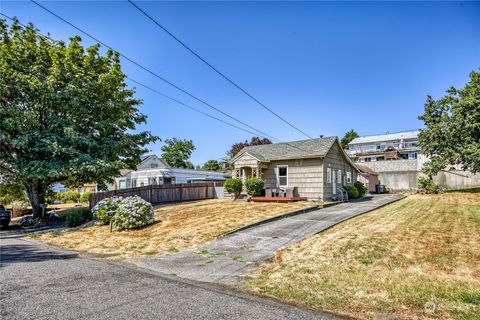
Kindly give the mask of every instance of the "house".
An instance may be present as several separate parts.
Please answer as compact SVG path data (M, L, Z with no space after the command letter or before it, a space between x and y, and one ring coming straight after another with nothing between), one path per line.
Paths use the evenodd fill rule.
M385 185L391 191L401 191L416 190L418 187L418 178L423 175L422 170L423 165L428 159L426 156L421 154L421 149L418 144L418 138L419 130L360 137L353 140L349 143L349 149L347 153L353 160L357 164L378 174L378 179L381 184ZM433 179L436 184L445 189L453 189L480 186L480 175L464 171L458 166L450 168L447 168L438 173Z
M257 177L265 180L265 187L294 188L295 196L304 197L310 200L326 200L334 198L342 185L352 185L356 181L359 170L343 150L337 137L321 138L265 145L249 146L244 148L232 158L230 162L233 167L233 176L245 180L250 177Z
M129 170L121 170L121 176L116 178L115 179L115 184L108 188L112 190L152 185L164 185L179 183L190 183L212 181L224 181L228 176L221 172L177 168L171 168L165 160L155 155L149 155L144 157L135 171Z
M378 173L377 173L368 167L367 166L359 165L357 163L357 167L359 170L358 181L359 181L364 184L367 189L369 193L375 193L376 191L376 185L380 183L379 182Z
M354 161L359 163L380 161L387 160L400 160L405 159L412 160L417 159L420 148L418 145L418 138L419 130L414 131L410 131L360 137L356 138L349 143L349 148L347 153Z

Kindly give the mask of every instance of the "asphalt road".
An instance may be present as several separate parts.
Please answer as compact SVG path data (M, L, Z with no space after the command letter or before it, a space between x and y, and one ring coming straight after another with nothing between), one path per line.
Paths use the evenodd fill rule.
M54 249L31 241L18 234L0 231L0 316L1 320L14 319L141 319L334 319L331 316L315 313L273 301L234 291L214 285L195 282L164 275L132 266L84 257L80 257L73 253Z

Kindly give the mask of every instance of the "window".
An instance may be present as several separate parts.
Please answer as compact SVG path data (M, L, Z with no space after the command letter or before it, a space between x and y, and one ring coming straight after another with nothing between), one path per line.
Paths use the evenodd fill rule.
M156 185L157 183L157 178L155 177L149 177L148 180L148 185Z
M342 172L343 171L339 170L337 172L337 183L341 184L342 182Z
M277 167L278 173L278 184L280 187L284 186L288 186L288 166L279 166Z
M126 183L125 179L121 179L123 180L119 180L118 183L118 188L121 189L125 189L126 187Z
M349 171L346 172L346 177L347 183L351 183L352 181L352 179L351 172Z
M137 180L138 179L134 178L131 180L131 184L133 188L136 187L137 187Z
M412 153L408 153L408 159L412 160L413 159L417 159L417 153L415 152L410 152Z
M327 183L331 183L332 181L332 173L331 168L327 168Z
M158 163L151 163L150 166L150 168L158 168Z

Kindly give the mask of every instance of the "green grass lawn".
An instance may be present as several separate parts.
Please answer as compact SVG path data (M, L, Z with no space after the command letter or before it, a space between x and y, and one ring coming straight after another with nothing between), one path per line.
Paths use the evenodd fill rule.
M314 308L366 319L480 319L480 192L458 191L435 195L415 195L362 216L352 219L279 252L270 262L264 264L249 280L249 289L254 291Z

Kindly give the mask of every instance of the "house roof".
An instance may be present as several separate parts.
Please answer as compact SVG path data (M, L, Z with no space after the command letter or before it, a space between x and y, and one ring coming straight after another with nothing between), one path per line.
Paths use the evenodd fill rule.
M244 148L231 159L234 161L242 155L247 153L261 161L307 158L325 157L328 152L337 138L338 137L323 137L325 138L320 138L296 141L264 145L250 146Z
M404 139L414 139L418 138L419 130L414 130L416 131L410 131L394 133L385 134L379 135L375 135L360 137L356 138L349 143L349 145L368 143L388 141L392 141Z
M152 155L145 155L141 156L141 163L142 163L146 161L151 158L158 158L158 160L162 162L168 169L170 166L166 161L165 159L159 157L154 154L150 154Z
M377 175L378 177L378 173L366 166L356 164L357 168L363 173L367 173L373 175Z

